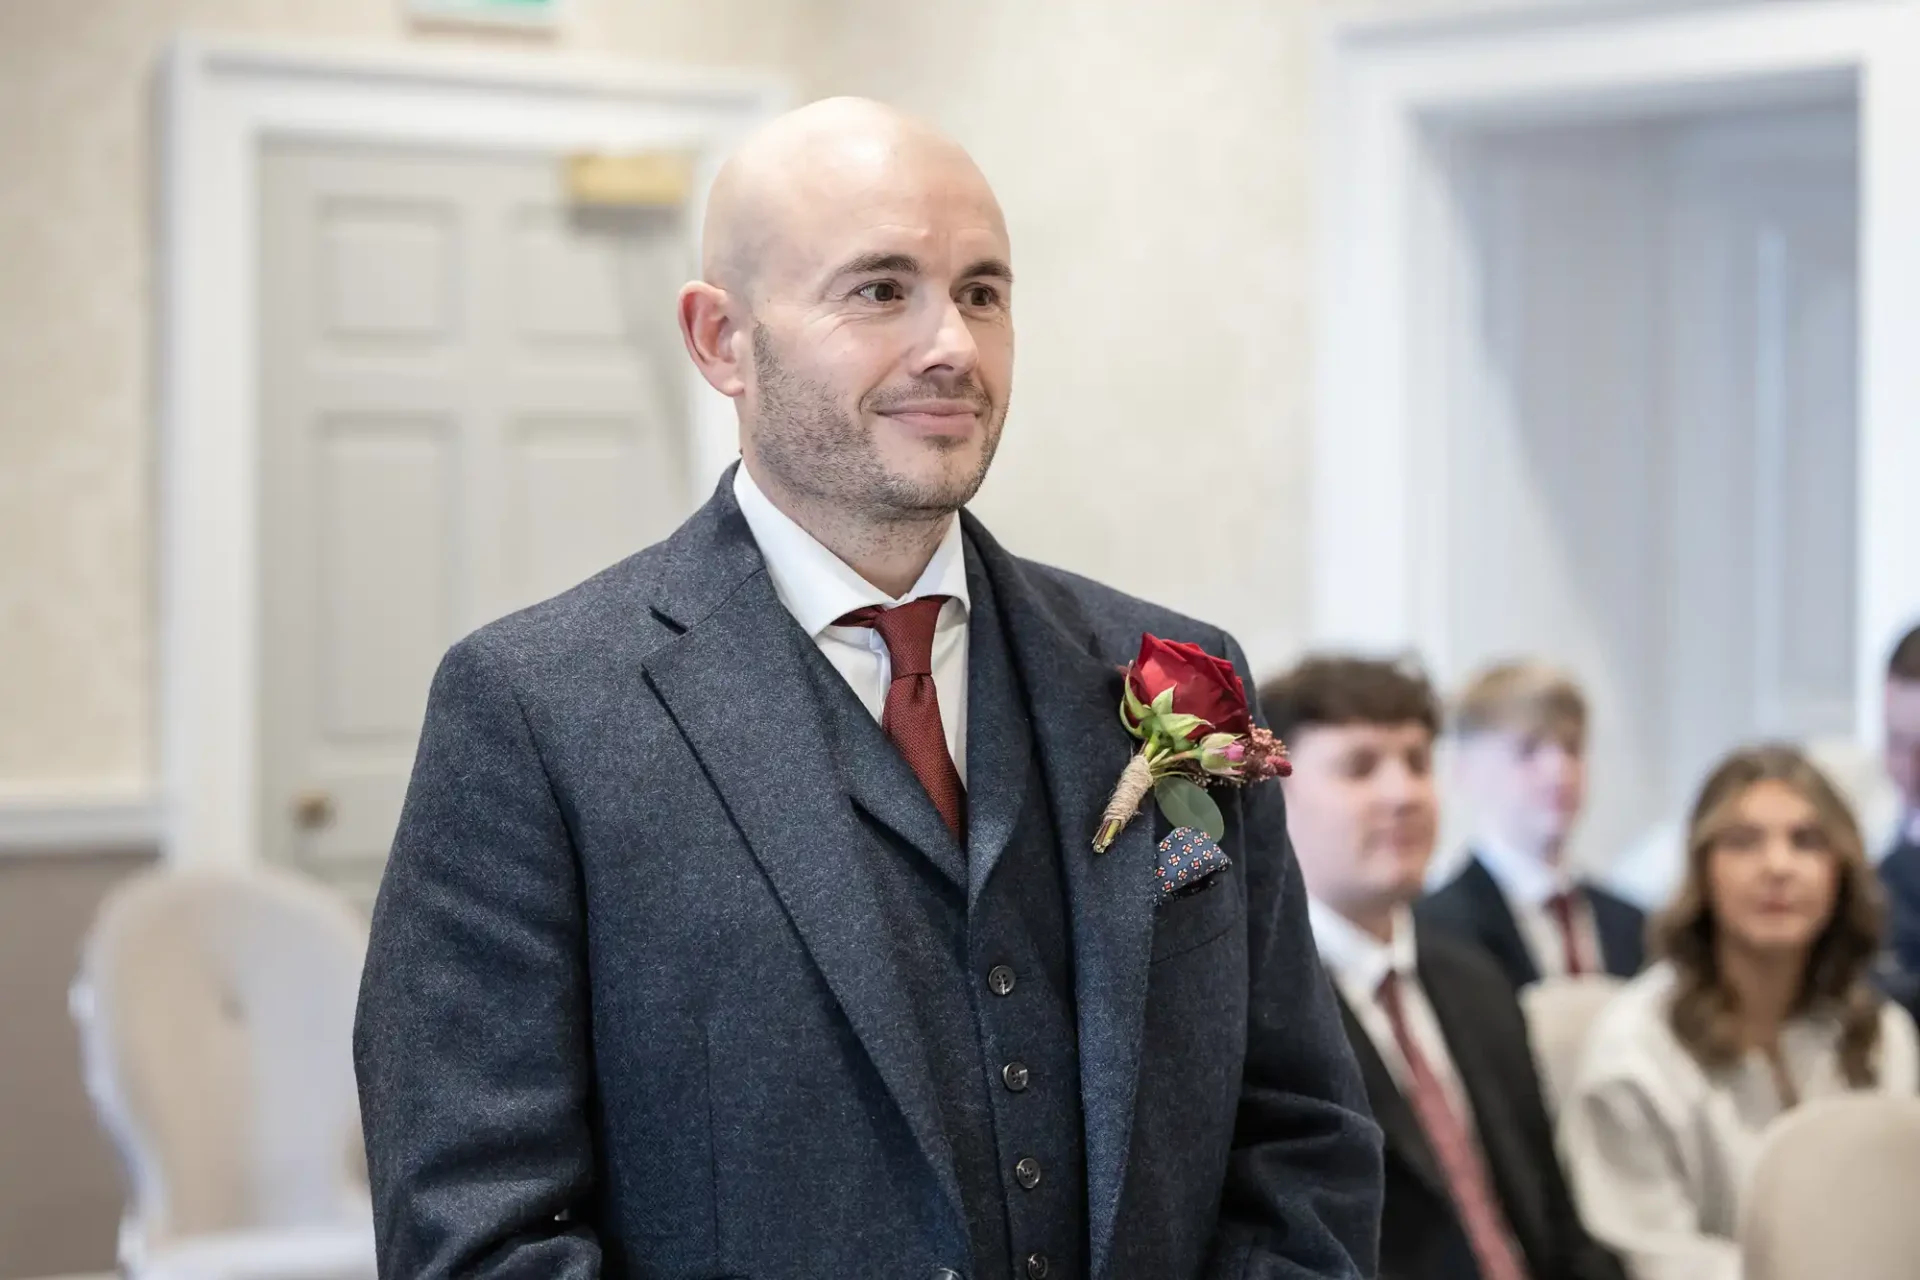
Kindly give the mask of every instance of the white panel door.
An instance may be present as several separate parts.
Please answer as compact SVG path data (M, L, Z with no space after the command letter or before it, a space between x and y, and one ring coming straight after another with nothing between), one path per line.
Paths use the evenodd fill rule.
M1491 131L1454 144L1450 194L1473 239L1446 350L1445 593L1435 645L1448 683L1491 659L1534 653L1573 668L1593 702L1591 803L1576 843L1585 862L1606 869L1658 824L1674 821L1714 759L1738 743L1765 735L1801 739L1848 733L1853 723L1858 346L1856 112L1842 106ZM1645 844L1658 864L1631 868L1632 885L1657 893L1672 875L1670 846Z
M1763 736L1803 740L1853 734L1857 603L1858 197L1855 113L1839 108L1735 117L1696 125L1671 148L1671 339L1666 367L1675 460L1670 498L1676 531L1666 620L1668 644L1690 675L1670 691L1667 732L1677 776L1694 780L1736 740Z
M668 533L692 508L671 299L689 264L687 228L675 212L585 211L567 206L554 157L421 153L317 142L273 144L263 157L262 174L262 796L266 853L363 894L375 883L393 834L434 666L447 645L486 621L555 593Z
M1636 829L1658 801L1662 769L1658 606L1666 548L1663 424L1650 371L1663 279L1648 251L1650 222L1659 201L1652 132L1630 123L1572 129L1518 130L1466 141L1459 147L1458 198L1477 242L1451 346L1445 540L1448 562L1439 676L1451 688L1488 662L1533 655L1573 670L1591 703L1590 803L1576 837L1576 856L1598 864ZM1447 805L1446 841L1436 878L1455 867L1471 816L1455 800Z

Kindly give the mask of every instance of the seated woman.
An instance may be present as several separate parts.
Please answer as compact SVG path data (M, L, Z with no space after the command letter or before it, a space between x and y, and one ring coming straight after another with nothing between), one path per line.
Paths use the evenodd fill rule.
M1621 1254L1634 1280L1739 1280L1741 1267L1735 1235L1748 1175L1769 1122L1802 1101L1859 1089L1909 1095L1920 1089L1920 1052L1912 1019L1874 994L1867 978L1880 944L1881 904L1858 826L1832 784L1798 752L1781 746L1735 752L1712 773L1694 806L1687 836L1687 875L1675 901L1652 930L1661 962L1630 983L1596 1021L1563 1119L1561 1138L1577 1201L1591 1233Z

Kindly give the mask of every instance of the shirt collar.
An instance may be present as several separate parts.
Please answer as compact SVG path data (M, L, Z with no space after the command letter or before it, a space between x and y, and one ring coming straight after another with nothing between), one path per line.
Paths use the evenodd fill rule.
M1310 897L1308 901L1310 924L1323 964L1345 985L1354 990L1375 993L1390 971L1405 980L1415 977L1417 952L1412 912L1404 907L1394 910L1390 941L1383 943L1327 905Z
M920 577L906 594L896 599L870 583L771 502L755 482L744 461L737 467L733 485L734 495L765 562L777 596L809 637L816 638L845 614L869 606L893 607L930 595L946 596L959 603L962 618L971 608L960 519L951 517L945 535ZM943 620L953 612L944 609Z
M1526 855L1499 841L1484 838L1474 842L1475 855L1507 896L1520 904L1538 907L1558 895L1571 892L1577 887L1573 877L1564 867L1550 865L1538 858Z

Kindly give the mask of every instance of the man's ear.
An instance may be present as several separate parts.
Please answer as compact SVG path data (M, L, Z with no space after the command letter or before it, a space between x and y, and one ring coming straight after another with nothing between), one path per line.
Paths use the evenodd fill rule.
M683 286L677 300L677 316L684 343L692 359L710 385L728 398L738 398L745 393L746 381L743 365L746 349L741 324L734 314L734 300L728 292L708 283L696 281Z

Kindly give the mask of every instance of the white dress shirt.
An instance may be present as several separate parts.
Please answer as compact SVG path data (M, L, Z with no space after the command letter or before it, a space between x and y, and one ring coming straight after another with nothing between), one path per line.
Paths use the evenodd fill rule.
M1476 1134L1470 1102L1459 1077L1441 1027L1418 977L1414 919L1405 907L1394 913L1390 942L1382 942L1323 903L1309 897L1308 910L1316 946L1332 980L1362 1026L1405 1097L1411 1097L1413 1077L1378 993L1387 974L1394 973L1408 1033L1440 1082L1454 1111L1470 1134Z
M1769 1126L1785 1109L1771 1068L1760 1051L1749 1052L1734 1068L1705 1070L1676 1038L1668 1018L1678 975L1662 961L1625 985L1594 1022L1560 1125L1560 1144L1579 1212L1594 1236L1619 1253L1632 1280L1739 1280L1743 1273L1737 1234L1746 1189ZM1848 1093L1837 1052L1838 1024L1831 1018L1795 1017L1780 1029L1780 1051L1802 1103ZM1912 1019L1895 1005L1883 1005L1875 1093L1912 1097L1920 1080L1920 1047Z
M1475 840L1473 851L1499 887L1542 977L1564 976L1567 972L1565 943L1558 918L1546 904L1558 894L1573 894L1571 914L1575 944L1585 973L1600 974L1607 972L1592 909L1578 881L1564 869L1518 852L1494 839Z
M836 619L867 606L895 607L932 594L948 597L937 618L930 660L947 746L963 785L967 780L966 739L970 602L960 521L952 516L944 537L917 582L897 600L871 584L772 503L754 481L744 460L735 472L734 494L767 567L778 599L878 721L882 716L893 672L888 651L876 628L835 626Z

